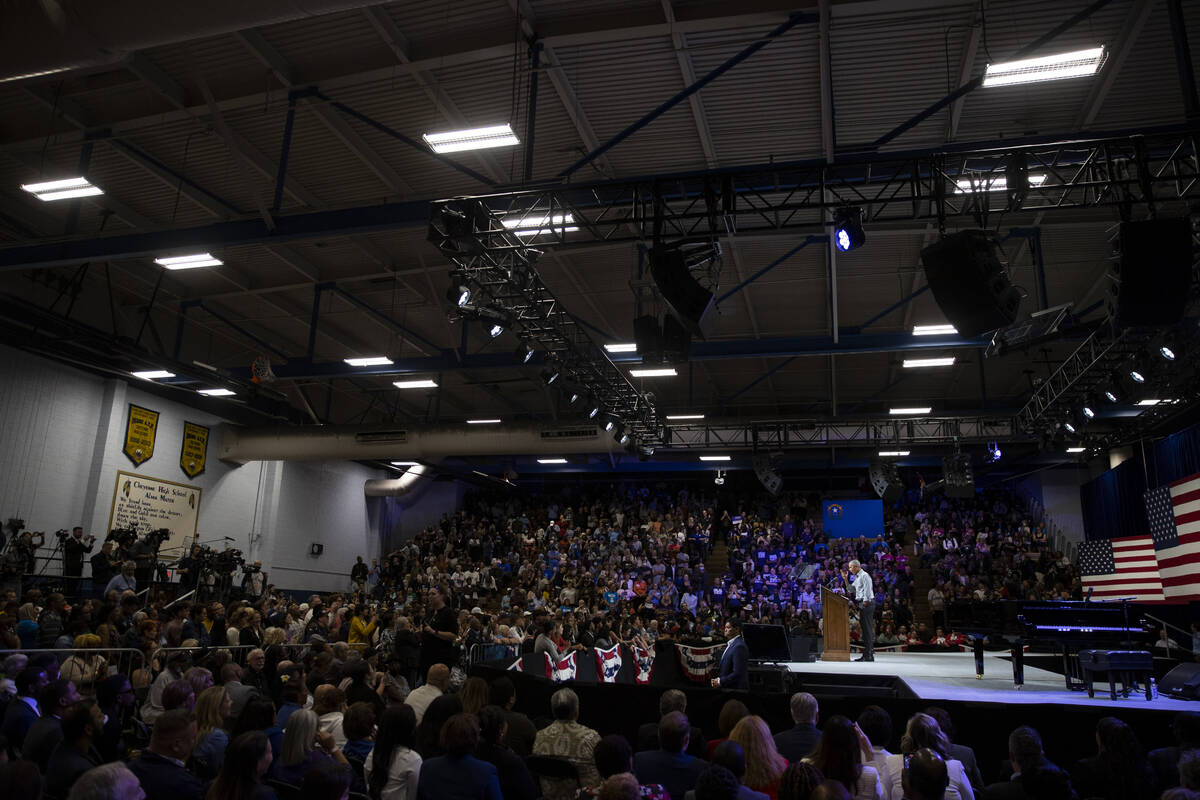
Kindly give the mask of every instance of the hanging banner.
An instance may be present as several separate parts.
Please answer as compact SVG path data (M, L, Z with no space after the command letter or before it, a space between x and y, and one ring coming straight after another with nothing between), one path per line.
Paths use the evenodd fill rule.
M159 556L162 560L174 559L183 555L190 546L196 534L201 496L201 488L122 471L118 471L110 514L108 529L132 529L143 535L153 530L166 529L171 533L160 545Z
M653 648L646 648L636 644L631 648L633 653L637 670L635 677L635 683L642 685L649 684L652 675L654 664L655 654Z
M621 645L617 644L608 649L594 648L593 652L595 658L597 675L600 682L605 683L616 683L616 677L622 666L622 658L619 651Z
M205 471L207 446L209 435L209 428L185 421L183 435L180 459L180 466L185 475L194 479Z
M136 467L153 457L159 413L130 403L128 413L126 434L123 451Z
M573 651L564 658L555 662L548 653L543 653L545 660L546 676L556 683L574 680L577 675L577 651Z
M694 682L707 683L712 672L719 664L719 658L724 649L724 645L719 645L707 647L691 647L677 643L676 648L682 671L687 678Z

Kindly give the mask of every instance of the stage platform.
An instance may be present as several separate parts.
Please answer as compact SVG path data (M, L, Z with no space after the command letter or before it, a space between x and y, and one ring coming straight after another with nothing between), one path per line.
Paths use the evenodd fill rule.
M1013 687L1011 662L1003 657L1003 653L985 655L985 675L976 680L973 655L965 653L877 653L874 662L788 662L785 667L791 673L794 687L822 694L851 688L856 684L866 689L876 682L881 685L894 679L904 685L895 687L899 696L905 696L904 686L910 691L912 699L1015 704L1050 704L1161 711L1200 710L1200 703L1161 696L1148 702L1143 693L1127 698L1109 699L1107 681L1096 683L1096 696L1090 699L1085 691L1068 691L1063 675L1025 664L1025 684L1019 691ZM811 676L811 688L805 688L806 675Z

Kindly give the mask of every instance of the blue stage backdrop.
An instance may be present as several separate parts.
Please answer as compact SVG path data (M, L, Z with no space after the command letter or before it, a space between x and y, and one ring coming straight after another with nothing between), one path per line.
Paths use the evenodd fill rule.
M869 500L824 500L822 505L824 530L827 536L839 538L865 536L873 537L884 533L883 512L883 503L879 498Z

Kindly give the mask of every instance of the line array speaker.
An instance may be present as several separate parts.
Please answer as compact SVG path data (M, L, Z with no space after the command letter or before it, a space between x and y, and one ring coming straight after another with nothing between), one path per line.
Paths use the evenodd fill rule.
M994 233L986 230L967 230L946 236L922 250L921 255L927 282L941 311L962 337L974 337L1012 324L1017 316L1021 299L1020 291L1012 286L998 256L998 244Z

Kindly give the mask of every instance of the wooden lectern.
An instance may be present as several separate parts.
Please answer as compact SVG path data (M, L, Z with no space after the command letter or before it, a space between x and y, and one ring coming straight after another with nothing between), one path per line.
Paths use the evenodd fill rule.
M849 603L848 598L822 586L823 631L824 643L822 661L850 662Z

